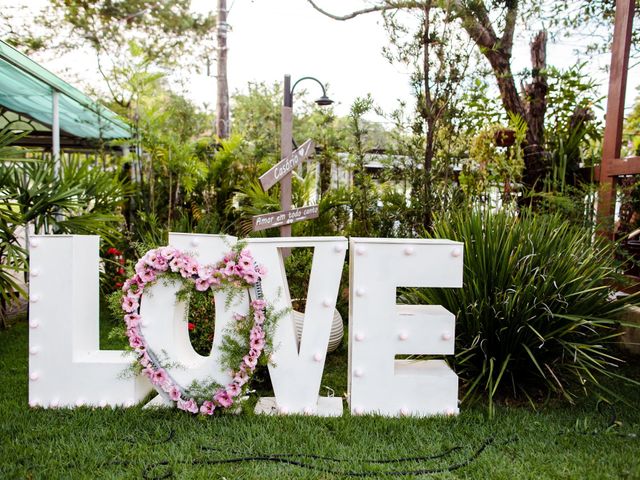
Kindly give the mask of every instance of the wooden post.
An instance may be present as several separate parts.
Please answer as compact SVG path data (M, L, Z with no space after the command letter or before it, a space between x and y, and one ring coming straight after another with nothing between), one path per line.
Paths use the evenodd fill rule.
M218 0L217 19L217 89L216 116L216 135L220 138L228 138L230 129L229 120L229 99L227 75L227 34L228 30L226 0Z
M284 100L281 115L281 158L289 156L292 152L292 127L293 117L291 91L291 80L290 75L285 75L284 80ZM281 187L280 198L281 210L286 211L291 210L292 200L292 173L290 172L284 176L280 182L280 189ZM291 237L291 225L284 225L280 227L280 237Z
M635 4L635 0L617 0L609 85L601 167L599 173L598 220L603 235L613 237L613 218L615 209L616 187L616 176L617 172L614 166L620 158L628 68L629 56Z

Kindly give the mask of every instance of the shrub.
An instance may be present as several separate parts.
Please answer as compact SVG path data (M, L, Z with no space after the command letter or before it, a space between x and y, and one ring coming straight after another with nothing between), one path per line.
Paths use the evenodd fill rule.
M467 385L463 400L472 400L484 394L488 396L490 412L497 397L516 397L523 395L532 402L544 395L559 393L571 401L579 392L588 393L594 390L607 394L598 379L601 375L618 376L614 371L621 361L612 354L611 346L618 335L616 317L627 304L639 302L636 297L612 301L613 285L620 280L613 255L613 245L566 221L557 215L535 215L527 213L517 217L504 212L494 214L476 211L455 213L437 220L431 236L461 241L465 243L464 284L463 289L410 289L403 298L412 303L440 304L457 316L455 369Z

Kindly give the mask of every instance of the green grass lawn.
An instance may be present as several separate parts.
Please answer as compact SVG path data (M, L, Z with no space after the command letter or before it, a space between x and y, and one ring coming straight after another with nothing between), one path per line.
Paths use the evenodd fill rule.
M586 400L575 406L554 405L537 412L524 408L498 407L496 417L490 420L482 407L466 408L456 418L402 419L345 416L341 418L269 417L250 415L228 415L211 418L194 417L179 411L148 411L140 408L53 410L30 409L27 404L27 325L23 320L7 331L0 331L0 479L23 478L82 478L331 479L359 477L370 471L368 478L420 478L537 479L541 478L602 479L640 478L640 387L612 385L631 399L632 407L617 406L617 425L609 428L610 412L598 413L595 400ZM323 382L342 395L346 384L346 352L343 347L338 354L329 356L328 372ZM439 456L435 458L375 464L370 461ZM414 471L442 472L429 474L388 475ZM625 373L640 377L640 369L634 366ZM260 460L232 461L243 457L264 457ZM304 464L309 467L281 463L287 460ZM311 458L303 455L325 456L333 459Z

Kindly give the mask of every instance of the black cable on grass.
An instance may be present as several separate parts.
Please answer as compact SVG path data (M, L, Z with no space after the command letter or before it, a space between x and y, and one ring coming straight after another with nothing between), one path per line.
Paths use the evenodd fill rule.
M275 463L294 466L322 473L332 474L345 477L361 477L386 476L393 477L430 475L434 474L451 472L467 466L477 459L487 448L495 443L494 437L489 437L468 457L457 463L441 467L399 470L379 470L357 471L345 470L317 465L294 459L295 458L305 458L336 462L354 461L351 459L346 459L305 454L284 454L250 455L219 459L197 459L189 461L179 461L174 463L197 466L208 465L208 466L249 462L260 462ZM143 479L148 480L159 480L172 477L173 473L169 460L149 464L143 471ZM379 459L363 460L361 464L383 464L407 462L418 462L442 458L462 448L457 446L436 455L428 456L381 460ZM504 445L517 441L515 436L501 443ZM153 476L154 471L162 469L164 467L169 470ZM202 450L208 450L204 446Z
M455 446L438 454L427 456L407 457L395 459L389 459L379 460L371 459L363 460L364 463L373 464L385 464L409 462L413 461L417 462L438 459L448 455L463 448L459 446ZM354 460L352 459L337 458L310 454L285 453L283 454L268 454L264 456L272 458L302 458L332 462L349 462ZM242 452L205 446L201 446L200 449L206 451L212 451L222 453L230 453L236 455L242 455Z

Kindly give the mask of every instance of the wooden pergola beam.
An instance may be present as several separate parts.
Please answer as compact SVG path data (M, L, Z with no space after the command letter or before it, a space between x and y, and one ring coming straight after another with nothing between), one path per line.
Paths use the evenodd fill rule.
M613 235L612 223L615 207L616 185L616 176L621 175L640 173L640 162L634 157L626 160L620 159L624 114L624 109L633 21L635 5L635 0L616 0L616 14L612 50L609 85L601 167L598 173L600 187L598 201L598 218L600 226L604 228L603 234L609 236Z
M606 175L610 177L626 175L631 175L635 174L640 173L640 157L628 157L623 159L610 159L607 163L607 168Z

